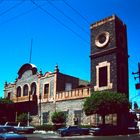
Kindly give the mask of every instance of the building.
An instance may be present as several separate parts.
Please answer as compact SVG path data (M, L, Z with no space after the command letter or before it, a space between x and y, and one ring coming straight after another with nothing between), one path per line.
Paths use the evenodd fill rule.
M56 66L54 72L47 72L43 74L37 70L36 66L29 64L25 64L19 69L18 73L18 77L13 84L9 83L5 83L4 90L4 96L14 101L16 105L17 109L17 114L21 112L30 112L30 114L33 118L33 124L44 124L51 123L51 119L50 117L53 112L57 110L65 112L68 115L66 124L74 124L74 119L77 118L80 124L94 124L100 121L100 118L96 115L86 117L83 111L83 105L85 98L90 96L92 90L97 91L108 90L117 92L124 93L128 96L128 56L127 43L126 26L117 16L113 15L93 24L90 26L91 32L91 52L90 56L91 70L90 69L91 78L90 83L75 77L64 74L59 72L58 66ZM115 121L115 119L111 119Z

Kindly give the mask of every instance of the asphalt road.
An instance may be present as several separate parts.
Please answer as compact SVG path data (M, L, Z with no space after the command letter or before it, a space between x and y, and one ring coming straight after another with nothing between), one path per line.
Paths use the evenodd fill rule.
M55 140L53 139L58 140L81 140L79 139L86 140L140 140L140 136L139 134L135 135L131 135L119 136L93 136L89 135L77 136L73 136L61 137L55 134L29 134L24 136L27 136L28 140Z

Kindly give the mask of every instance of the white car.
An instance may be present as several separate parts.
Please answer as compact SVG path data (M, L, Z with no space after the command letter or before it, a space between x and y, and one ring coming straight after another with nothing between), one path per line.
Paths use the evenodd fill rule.
M20 132L25 133L33 133L35 131L35 127L31 126L27 126L25 123L17 122L7 122L6 121L5 126L12 126L16 129L17 133L22 133Z

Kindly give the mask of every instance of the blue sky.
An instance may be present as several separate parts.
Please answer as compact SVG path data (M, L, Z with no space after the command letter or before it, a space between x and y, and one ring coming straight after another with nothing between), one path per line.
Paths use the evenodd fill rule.
M60 72L75 76L86 80L90 80L90 57L89 59L90 51L90 24L95 22L110 15L115 14L122 19L127 26L128 44L128 49L130 57L129 60L129 76L130 100L137 101L140 105L140 97L134 98L138 93L135 89L135 84L138 80L134 81L134 76L130 73L138 71L138 62L140 62L140 47L139 43L140 25L140 1L138 0L80 0L33 0L36 4L42 6L39 8L29 0L0 0L0 96L3 96L4 82L14 82L18 71L23 64L29 62L30 47L31 43L31 39L33 39L33 43L32 58L31 62L37 66L38 70L42 69L43 73L47 71L54 71L55 65L58 64L59 66ZM76 9L83 17L76 13L72 8ZM69 4L70 6L66 5Z

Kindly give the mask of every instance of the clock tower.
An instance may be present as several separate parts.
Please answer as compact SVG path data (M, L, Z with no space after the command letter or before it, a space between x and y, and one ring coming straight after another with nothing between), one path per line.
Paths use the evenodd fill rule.
M127 41L126 26L117 16L113 15L111 16L106 18L93 24L90 26L91 32L91 53L90 57L91 61L91 88L95 91L101 91L105 90L117 92L124 93L128 96L128 56Z

